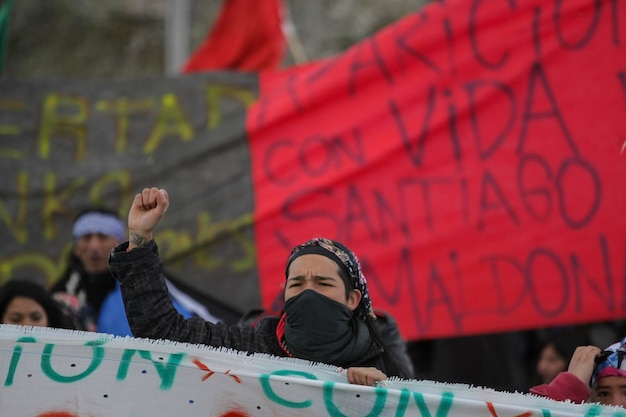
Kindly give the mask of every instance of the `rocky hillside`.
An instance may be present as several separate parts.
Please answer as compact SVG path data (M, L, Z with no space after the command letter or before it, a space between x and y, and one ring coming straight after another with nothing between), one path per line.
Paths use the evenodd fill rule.
M164 75L164 52L165 14L168 0L109 0L105 1L87 0L13 0L7 64L1 76L11 78L118 78ZM309 60L319 59L342 51L351 45L397 19L421 7L428 0L285 0L304 51ZM191 24L190 46L191 50L201 42L214 21L222 4L220 0L190 0ZM285 66L293 64L293 57L289 54L285 59Z

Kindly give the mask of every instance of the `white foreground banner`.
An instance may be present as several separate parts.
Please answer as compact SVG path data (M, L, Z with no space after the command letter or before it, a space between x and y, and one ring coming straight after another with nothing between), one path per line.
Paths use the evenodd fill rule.
M506 393L462 385L425 381L389 380L384 387L368 387L349 384L339 368L304 361L257 355L165 341L115 337L110 335L43 328L0 325L0 417L171 417L354 416L489 417L626 416L626 410L590 404L580 405L558 402L521 393Z

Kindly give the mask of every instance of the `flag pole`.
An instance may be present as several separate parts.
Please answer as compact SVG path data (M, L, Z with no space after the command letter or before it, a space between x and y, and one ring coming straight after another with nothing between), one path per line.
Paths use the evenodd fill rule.
M285 2L284 1L282 10L283 14L282 24L283 28L283 32L286 40L289 51L296 65L304 63L309 60L303 45L299 37L295 26L292 21L290 12Z
M189 0L168 0L165 21L165 75L172 76L179 74L184 63L189 56L190 52L190 4Z

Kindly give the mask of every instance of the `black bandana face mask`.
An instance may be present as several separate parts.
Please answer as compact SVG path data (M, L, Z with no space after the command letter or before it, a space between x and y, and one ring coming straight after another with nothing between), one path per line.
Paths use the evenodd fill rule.
M290 353L295 357L345 367L361 359L370 347L371 339L368 329L364 322L354 319L352 312L348 307L313 290L307 289L285 302L285 342Z

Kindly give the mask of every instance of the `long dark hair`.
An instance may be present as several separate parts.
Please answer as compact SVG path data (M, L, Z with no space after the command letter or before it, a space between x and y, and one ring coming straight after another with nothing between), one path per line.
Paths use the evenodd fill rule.
M405 379L411 379L415 378L413 365L406 351L406 345L400 334L395 319L384 312L375 310L377 320L369 317L365 320L373 340L383 347L382 359L385 366L384 372L389 376L396 376Z
M0 289L0 320L4 315L11 301L17 297L23 297L32 299L40 305L44 310L48 319L48 327L61 328L68 329L72 327L67 319L63 314L60 308L44 287L36 282L23 279L12 279L4 284Z
M541 353L547 346L552 345L557 353L568 364L574 352L578 346L588 345L590 342L589 338L582 328L570 327L565 327L563 328L555 328L549 329L541 340L536 351L537 359L538 360Z
M381 311L374 310L375 318L368 314L361 318L353 313L353 320L363 320L367 326L370 333L371 337L375 343L383 348L381 356L385 367L382 371L389 376L396 376L405 379L410 379L414 378L414 372L412 364L406 352L406 346L400 335L399 329L395 320L392 316ZM344 268L339 268L339 274L344 282L346 291L346 298L348 298L350 293L354 288L348 284L350 280Z

